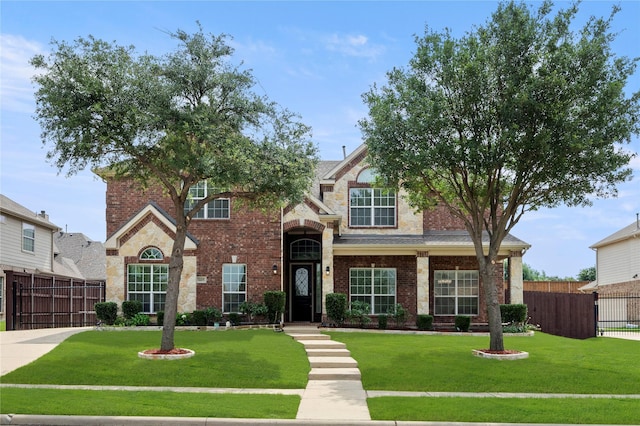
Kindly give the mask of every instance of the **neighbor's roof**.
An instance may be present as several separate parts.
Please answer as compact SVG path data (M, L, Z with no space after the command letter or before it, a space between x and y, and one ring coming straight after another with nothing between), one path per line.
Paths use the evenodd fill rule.
M102 243L90 239L82 233L64 232L58 232L54 234L54 240L59 253L66 258L70 258L86 280L106 280L106 249Z
M10 199L0 193L0 212L29 222L35 224L37 224L43 227L55 230L61 229L44 217Z
M634 222L600 241L589 247L593 249L602 247L616 242L628 239L634 237L640 237L640 226L638 221L634 221Z

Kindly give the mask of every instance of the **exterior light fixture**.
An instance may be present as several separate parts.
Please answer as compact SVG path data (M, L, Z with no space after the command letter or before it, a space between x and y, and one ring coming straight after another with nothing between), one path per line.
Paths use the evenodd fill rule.
M277 264L274 264L272 268L274 276L275 275L276 275L278 271L278 267Z
M326 266L325 273L327 276L330 274L330 267L328 266Z

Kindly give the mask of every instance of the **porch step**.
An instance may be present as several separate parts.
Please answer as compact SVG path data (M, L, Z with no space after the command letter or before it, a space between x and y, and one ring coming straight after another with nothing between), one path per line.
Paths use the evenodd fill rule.
M302 344L306 350L311 349L346 349L346 345L344 343L328 340L298 340L298 342Z
M308 376L309 380L361 380L361 374L359 368L312 368Z
M309 362L312 369L323 368L329 369L344 368L357 368L358 366L357 361L350 357L313 357L309 356Z
M306 351L308 358L315 357L351 357L350 351L346 349L307 349Z

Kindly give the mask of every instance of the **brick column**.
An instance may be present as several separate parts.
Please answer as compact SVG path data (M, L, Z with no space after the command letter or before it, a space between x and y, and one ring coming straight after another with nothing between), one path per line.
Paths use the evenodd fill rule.
M417 315L425 314L429 314L429 255L427 251L417 253L417 269L416 273L417 281L416 283L417 287Z

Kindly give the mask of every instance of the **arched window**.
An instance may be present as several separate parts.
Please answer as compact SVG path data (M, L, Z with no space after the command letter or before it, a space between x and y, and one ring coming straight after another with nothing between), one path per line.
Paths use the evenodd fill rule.
M320 243L314 240L310 239L300 239L291 243L290 248L290 256L291 260L317 260L321 259L321 247Z
M161 251L157 248L155 247L150 247L146 249L140 254L140 259L143 260L161 260L163 259L163 255Z
M374 183L378 173L377 172L374 168L368 168L361 171L356 180L359 183Z

